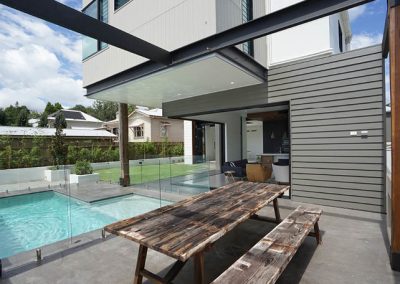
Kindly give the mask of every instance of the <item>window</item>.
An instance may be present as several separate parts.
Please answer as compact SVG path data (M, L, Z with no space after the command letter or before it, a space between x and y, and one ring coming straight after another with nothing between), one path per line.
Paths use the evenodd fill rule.
M108 0L93 0L89 5L84 8L82 12L87 15L94 18L106 23L108 22ZM90 56L99 51L107 47L107 44L86 36L83 36L83 60Z
M243 0L241 1L242 9L242 22L245 23L249 21L253 20L253 0ZM249 55L252 56L254 56L254 43L253 41L250 41L243 43L243 51Z
M338 32L339 42L338 40L339 44L339 48L340 52L343 52L343 34L342 29L339 21L338 23Z
M123 6L124 5L131 0L114 0L114 10L116 10Z
M160 127L160 137L164 138L167 137L168 137L168 129L166 124L162 124Z
M118 136L119 134L119 129L117 128L112 128L111 133L112 133Z
M143 138L144 136L144 130L143 125L139 126L135 126L132 128L134 133L134 138Z

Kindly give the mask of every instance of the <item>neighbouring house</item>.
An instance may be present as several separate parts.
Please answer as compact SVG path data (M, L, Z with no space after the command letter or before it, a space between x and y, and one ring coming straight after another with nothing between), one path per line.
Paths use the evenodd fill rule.
M57 115L57 114L62 113L64 116L67 123L67 128L70 129L97 129L102 127L103 121L100 120L81 111L73 110L64 110L64 109L56 112L48 116L48 124L50 128L55 126L54 125L55 119Z
M32 118L28 120L28 124L32 127L38 127L40 119L34 118Z
M138 107L128 116L129 138L129 142L161 142L165 141L172 142L183 142L183 120L166 118L162 116L162 110L157 108L155 109L149 109L145 107ZM114 120L103 123L103 127L112 133L118 135L119 127L119 119Z
M377 212L386 212L384 179L385 109L383 56L381 44L356 50L349 50L351 35L347 11L342 12L278 32L237 45L221 48L215 40L215 33L220 41L231 35L221 32L270 13L279 13L280 9L303 1L297 0L274 1L270 0L185 1L178 5L168 1L111 1L106 2L83 0L84 13L98 12L102 20L166 50L173 51L174 61L166 66L84 36L83 82L89 98L161 108L165 117L184 119L185 155L214 160L220 166L225 162L248 159L253 160L262 155L272 156L274 161L285 160L289 162L291 191L290 198L298 201Z

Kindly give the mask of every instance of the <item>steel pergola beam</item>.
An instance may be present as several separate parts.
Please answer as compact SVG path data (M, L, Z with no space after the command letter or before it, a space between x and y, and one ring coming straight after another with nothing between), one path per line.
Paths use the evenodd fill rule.
M37 1L27 0L0 0L0 3L12 8L68 29L120 48L144 57L156 62L166 65L171 62L171 57L169 52L161 48L128 33L100 21L72 8L62 4L54 0L41 0Z

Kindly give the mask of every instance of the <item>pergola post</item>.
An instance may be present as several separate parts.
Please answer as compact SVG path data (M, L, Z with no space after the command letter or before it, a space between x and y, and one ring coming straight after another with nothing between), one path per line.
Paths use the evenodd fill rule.
M130 184L129 167L128 144L128 105L121 103L119 105L119 152L121 168L120 185L124 186L128 186Z
M400 271L400 0L391 0L389 7L389 29L388 33L389 37L390 67L391 101L391 113L392 135L392 184L391 193L392 197L391 202L391 265L393 270Z

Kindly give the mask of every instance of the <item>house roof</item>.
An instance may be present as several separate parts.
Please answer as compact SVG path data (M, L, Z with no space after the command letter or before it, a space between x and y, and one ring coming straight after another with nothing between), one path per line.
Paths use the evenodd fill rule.
M162 117L162 109L158 108L150 109L146 107L137 107L130 115L134 114L135 113L139 113L147 116L158 117Z
M99 120L96 118L81 111L73 110L60 110L50 115L49 114L48 119L55 119L56 115L61 112L64 116L67 121L78 121L97 122L101 122L103 121Z
M0 135L9 136L51 136L55 135L56 128L42 128L22 127L0 126ZM97 137L112 138L116 138L117 136L105 130L80 129L63 129L64 134L68 137Z

